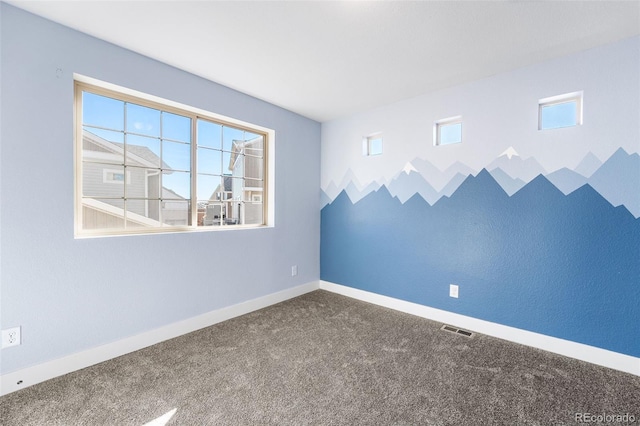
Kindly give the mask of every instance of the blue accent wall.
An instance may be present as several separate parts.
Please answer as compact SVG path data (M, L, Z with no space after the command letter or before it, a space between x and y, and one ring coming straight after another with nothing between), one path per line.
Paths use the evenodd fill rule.
M450 198L444 197L431 206L418 194L402 204L383 187L353 205L344 192L322 210L321 227L321 279L481 319L590 345L634 356L640 356L638 341L628 337L640 335L640 321L628 323L629 316L640 318L638 278L640 274L640 222L623 207L613 207L587 184L566 197L543 176L538 176L510 198L485 169L476 176L469 176ZM450 298L441 283L458 283L465 295L459 299Z
M327 281L487 321L640 358L640 154L640 78L640 36L623 41L416 98L324 124L322 130L321 279ZM537 130L537 101L545 97L584 90L584 124L553 130ZM464 133L462 143L435 148L429 138L432 124L440 118L462 114ZM357 151L358 136L381 131L385 141L385 152L379 157L362 157ZM460 298L449 297L449 284L459 284Z

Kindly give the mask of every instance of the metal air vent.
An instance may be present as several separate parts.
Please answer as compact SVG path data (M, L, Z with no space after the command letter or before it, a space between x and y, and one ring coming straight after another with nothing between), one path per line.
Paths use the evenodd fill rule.
M465 336L471 338L475 334L471 332L466 330L460 329L450 325L442 325L441 329L448 332Z

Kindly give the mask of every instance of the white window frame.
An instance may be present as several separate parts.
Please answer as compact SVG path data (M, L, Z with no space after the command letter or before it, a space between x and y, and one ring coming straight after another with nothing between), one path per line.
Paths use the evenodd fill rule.
M374 133L369 135L362 138L362 152L363 156L375 156L382 155L384 150L383 145L384 141L382 132L377 132L379 133ZM380 140L381 147L380 152L373 152L372 147L372 141Z
M456 116L438 120L434 122L433 131L433 142L434 146L443 146L454 145L462 143L462 125L461 128L461 132L460 141L443 144L441 142L441 132L442 128L451 125L462 124L462 116Z
M583 121L583 91L579 91L553 96L541 99L538 102L538 130L552 130L562 128L572 127L582 125ZM554 127L549 127L543 128L542 115L543 108L546 107L572 102L576 102L576 123L568 126Z
M74 224L75 238L147 234L176 232L211 231L273 227L275 223L275 208L273 200L275 189L275 130L201 109L137 91L74 73L74 197L75 211ZM156 227L138 227L127 229L112 229L86 230L82 228L83 201L82 178L83 174L82 157L83 132L82 107L82 95L84 91L172 113L187 116L192 119L191 197L190 225L164 225ZM198 118L241 129L264 137L263 193L263 222L259 224L248 224L228 226L198 226L198 215L196 179L192 176L197 176L196 139L196 122ZM126 181L130 183L131 175L127 170ZM122 181L112 181L113 185ZM147 219L140 216L139 221ZM121 170L113 170L119 174Z

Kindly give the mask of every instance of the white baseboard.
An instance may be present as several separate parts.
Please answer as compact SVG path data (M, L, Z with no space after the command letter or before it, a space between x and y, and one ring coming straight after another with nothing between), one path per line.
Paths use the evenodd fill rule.
M0 396L22 389L27 387L155 344L188 333L276 304L318 289L322 289L363 301L432 320L449 324L506 340L529 346L640 376L640 359L611 351L498 324L397 299L324 281L315 281L207 313L134 336L13 372L0 376Z
M320 281L320 289L329 291L370 303L440 322L532 347L606 367L640 376L640 358L634 357L587 345L498 324L393 298L325 281Z
M114 342L93 348L0 376L0 396L16 391L41 382L147 347L175 337L237 317L301 295L319 289L319 282L312 282L213 311Z

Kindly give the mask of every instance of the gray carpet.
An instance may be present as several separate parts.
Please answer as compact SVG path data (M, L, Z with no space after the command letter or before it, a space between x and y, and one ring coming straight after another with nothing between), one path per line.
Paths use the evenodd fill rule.
M575 413L633 414L640 424L640 381L639 377L481 335L469 338L440 330L440 324L319 290L274 306L36 385L0 398L0 424L5 425L142 425L177 408L168 425L542 425L575 424Z

